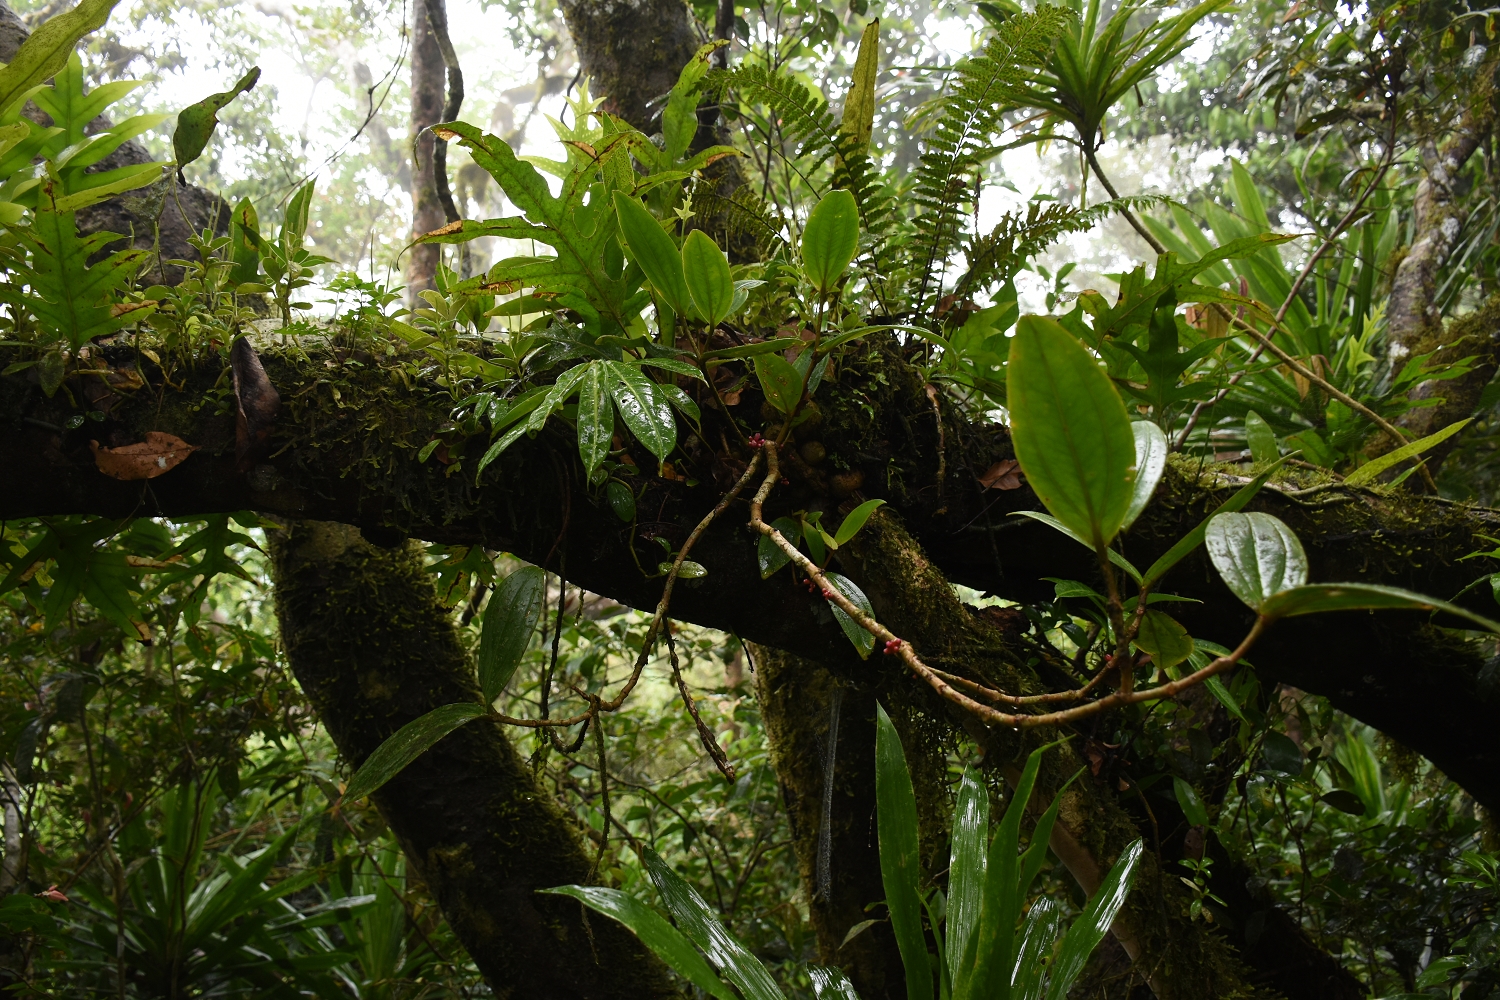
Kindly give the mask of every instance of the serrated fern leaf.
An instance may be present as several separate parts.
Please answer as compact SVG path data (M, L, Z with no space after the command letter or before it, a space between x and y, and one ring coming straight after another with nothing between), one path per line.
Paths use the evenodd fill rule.
M91 267L86 264L89 257L122 237L111 233L97 233L80 239L72 213L41 208L36 214L34 224L28 229L14 231L31 252L25 279L31 290L24 303L37 320L46 340L65 339L74 351L93 339L111 333L140 316L138 312L118 314L112 307L113 293L128 282L151 255L147 250L118 251Z
M993 138L1004 129L1003 113L1014 104L1026 79L1025 68L1043 61L1059 35L1075 14L1063 7L1041 6L1034 13L1017 15L1004 22L978 54L958 64L951 89L941 99L940 112L925 142L917 170L913 198L918 208L916 223L918 234L911 247L910 265L918 280L912 302L918 316L924 312L928 294L961 240L964 210L972 199L972 178L983 162L999 152Z

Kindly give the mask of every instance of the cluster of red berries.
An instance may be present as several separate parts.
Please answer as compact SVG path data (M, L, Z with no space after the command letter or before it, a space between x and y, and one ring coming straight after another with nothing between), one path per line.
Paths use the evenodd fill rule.
M763 447L765 443L763 435L757 432L751 435L748 440L748 444L752 448L758 449Z
M884 645L884 655L897 655L905 644L903 640L899 639L893 639L887 641Z

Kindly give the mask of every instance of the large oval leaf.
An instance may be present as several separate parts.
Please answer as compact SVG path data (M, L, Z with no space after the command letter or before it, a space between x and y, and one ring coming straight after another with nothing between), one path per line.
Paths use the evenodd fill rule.
M1029 315L1021 319L1011 346L1007 380L1013 438L1017 457L1033 489L1056 518L1098 550L1106 547L1120 530L1131 504L1136 450L1134 433L1119 394L1091 354L1054 319Z
M692 317L691 297L684 278L681 255L672 239L639 201L617 190L613 197L621 232L628 246L631 259L637 263L669 307L679 316Z
M1185 660L1194 652L1194 641L1182 625L1165 613L1148 609L1142 619L1135 641L1138 647L1151 655L1156 666L1165 670Z
M526 650L539 618L545 590L545 573L540 567L528 566L510 573L492 595L484 612L478 660L478 676L486 704L492 703L504 689L515 672Z
M1464 618L1491 632L1500 633L1500 624L1454 604L1398 588L1370 584L1350 583L1334 583L1301 586L1282 592L1268 599L1259 609L1261 614L1269 618L1274 618L1343 610L1413 610L1438 611Z
M796 407L802 395L803 381L796 369L779 354L759 354L753 358L754 368L766 399L774 408L789 415Z
M730 314L735 299L735 286L726 256L713 239L700 230L693 230L687 235L681 254L683 271L687 286L698 311L712 329Z
M349 783L342 797L345 801L353 801L373 793L440 740L464 724L487 713L483 705L465 702L446 705L433 710L403 726L381 744L364 762Z
M572 897L592 909L619 922L631 931L668 966L708 994L723 1000L737 1000L736 996L714 973L691 943L659 914L636 898L614 889L592 886L569 885L538 892Z
M1170 449L1165 433L1152 421L1136 421L1131 425L1134 438L1136 471L1130 501L1122 526L1122 531L1132 524L1148 504L1165 470L1166 459Z
M639 367L625 362L609 362L618 378L612 394L619 411L631 433L660 461L664 461L676 446L676 424L670 404L666 397Z
M1279 448L1274 430L1270 426L1254 409L1246 412L1245 420L1246 438L1253 460L1257 463L1265 463L1275 461L1279 456Z
M1210 520L1206 528L1205 543L1211 559L1230 589L1252 609L1260 610L1267 599L1273 595L1300 586L1306 582L1308 571L1305 553L1295 533L1280 520L1267 513L1221 513Z
M858 208L852 193L840 188L825 195L813 209L804 228L801 245L803 269L806 276L819 291L826 294L837 284L857 251L859 230Z

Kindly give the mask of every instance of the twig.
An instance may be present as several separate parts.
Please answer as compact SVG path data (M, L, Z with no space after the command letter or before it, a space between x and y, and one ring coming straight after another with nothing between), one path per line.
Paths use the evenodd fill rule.
M751 504L751 526L770 539L820 587L825 598L839 606L850 618L877 638L885 640L887 653L899 655L908 668L944 698L986 723L1014 728L1030 728L1073 721L1126 705L1171 697L1235 666L1251 648L1271 621L1260 616L1236 649L1183 678L1144 690L1118 691L1103 698L1064 710L1037 715L1003 713L962 693L921 660L910 643L903 640L858 607L833 585L816 565L762 518L763 505L780 476L775 444L768 441L764 447L767 457L767 475ZM996 699L1015 698L987 688L988 696Z
M736 770L729 761L725 752L718 743L715 735L702 719L680 670L672 628L668 621L663 633L666 640L674 682L689 713L694 721L701 743L712 759L716 767L728 782L732 785L736 778Z

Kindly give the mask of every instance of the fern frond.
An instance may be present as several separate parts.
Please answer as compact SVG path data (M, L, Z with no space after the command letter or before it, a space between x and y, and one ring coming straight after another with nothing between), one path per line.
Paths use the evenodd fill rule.
M712 185L704 183L695 187L692 200L695 211L701 218L722 219L724 228L732 244L742 238L753 240L761 259L768 259L786 241L787 223L778 215L747 185L742 185L727 199L713 190Z
M1133 196L1101 203L1082 210L1054 203L1044 207L1033 201L1024 216L1019 213L1007 213L989 234L975 238L964 249L968 267L955 286L953 296L962 300L1012 278L1025 262L1067 233L1086 231L1111 214L1122 211L1136 211L1157 206L1168 199L1157 196Z
M922 314L935 275L939 276L961 238L962 209L970 200L971 178L984 162L998 152L992 138L1004 129L1003 113L1014 103L1026 78L1026 68L1043 62L1060 34L1076 14L1063 7L1041 6L1034 13L1017 15L1005 21L978 54L958 64L951 90L942 98L940 115L926 139L916 174L914 200L917 206L918 237L913 243L910 265L919 279L912 302L917 315Z

